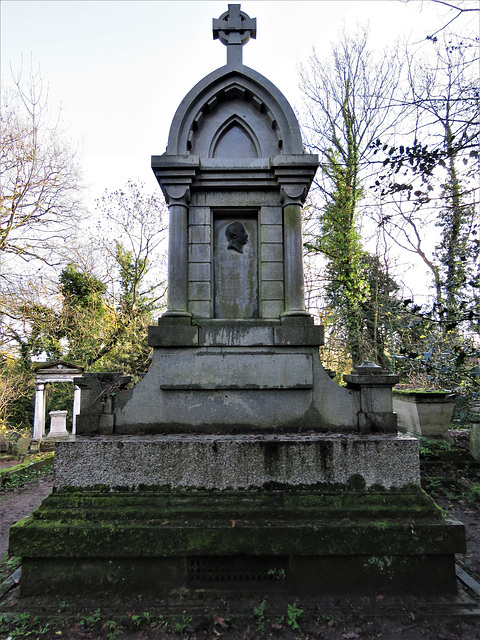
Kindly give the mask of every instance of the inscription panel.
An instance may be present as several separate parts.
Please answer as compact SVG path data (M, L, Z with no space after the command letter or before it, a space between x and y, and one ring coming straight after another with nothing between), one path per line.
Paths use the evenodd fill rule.
M238 354L229 354L228 359L223 355L216 354L178 355L165 356L162 361L162 376L160 388L165 389L202 389L206 390L221 389L307 389L312 387L313 383L312 356L308 354L274 354L270 355Z

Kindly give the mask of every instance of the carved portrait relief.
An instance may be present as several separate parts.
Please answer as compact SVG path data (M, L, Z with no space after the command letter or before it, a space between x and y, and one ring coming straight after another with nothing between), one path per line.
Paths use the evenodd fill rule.
M239 253L243 253L243 248L246 244L248 240L248 235L243 224L239 221L235 221L228 226L225 231L226 238L228 243L227 250L233 250Z
M216 217L214 226L214 317L219 318L237 319L258 317L259 311L258 278L257 218L253 215L237 218L230 215Z

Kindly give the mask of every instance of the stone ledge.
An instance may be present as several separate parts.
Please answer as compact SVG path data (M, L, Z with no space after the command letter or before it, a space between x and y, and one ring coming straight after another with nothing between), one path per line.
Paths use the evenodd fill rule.
M180 325L172 325L154 326L148 326L148 345L152 347L194 347L198 346L198 327L194 326Z

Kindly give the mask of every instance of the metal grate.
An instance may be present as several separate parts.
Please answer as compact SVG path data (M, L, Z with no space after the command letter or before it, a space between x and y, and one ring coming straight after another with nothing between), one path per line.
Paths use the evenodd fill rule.
M236 557L226 556L192 556L187 558L187 570L188 582L190 586L212 587L220 584L239 587L246 586L262 585L266 583L281 585L285 583L288 577L288 556L240 556Z

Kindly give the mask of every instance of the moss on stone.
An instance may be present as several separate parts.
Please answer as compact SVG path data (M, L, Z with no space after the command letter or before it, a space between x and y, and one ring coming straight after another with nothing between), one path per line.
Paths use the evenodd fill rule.
M369 555L418 554L430 549L431 553L446 553L450 549L462 551L462 526L448 524L432 500L418 488L405 491L349 491L344 486L343 491L328 491L296 490L263 492L255 491L219 492L193 490L113 493L60 491L49 496L31 516L11 528L9 552L17 556L45 558L57 556L74 558L125 557L163 557L190 554L219 555L287 555L293 553L301 555L364 554Z

